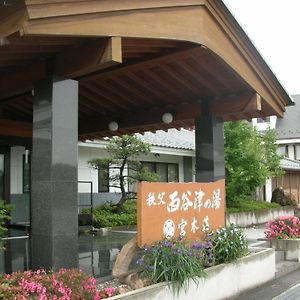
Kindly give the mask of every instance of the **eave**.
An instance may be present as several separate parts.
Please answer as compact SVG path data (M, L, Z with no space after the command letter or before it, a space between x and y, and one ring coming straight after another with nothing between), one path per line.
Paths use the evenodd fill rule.
M54 68L57 75L79 80L79 138L83 140L112 135L106 125L113 119L118 120L121 126L117 134L131 133L175 127L192 127L194 118L200 116L203 103L210 101L210 112L227 120L249 119L253 117L265 117L271 115L282 117L286 106L290 104L291 100L270 69L241 28L221 1L213 0L175 0L171 1L115 0L80 1L76 0L26 0L25 2L19 1L15 10L10 8L10 15L0 15L0 21L5 19L0 34L5 45L0 46L0 69L4 71L0 84L0 119L11 119L14 114L17 122L32 122L32 90L34 82L45 77L49 69L49 59L54 62ZM168 110L174 112L175 119L173 123L168 125L162 123L161 114ZM98 53L102 55L98 60Z

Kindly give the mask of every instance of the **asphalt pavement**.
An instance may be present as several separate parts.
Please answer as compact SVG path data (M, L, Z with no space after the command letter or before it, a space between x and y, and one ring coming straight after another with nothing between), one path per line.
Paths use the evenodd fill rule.
M230 299L241 300L272 300L270 299L277 300L300 300L300 269L297 270L279 278L273 280L259 287L250 290L243 293L238 296ZM255 276L255 274L252 275Z

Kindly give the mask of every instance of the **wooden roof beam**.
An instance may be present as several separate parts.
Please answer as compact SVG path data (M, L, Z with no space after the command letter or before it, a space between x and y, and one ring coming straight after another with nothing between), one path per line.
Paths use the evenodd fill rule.
M44 61L40 61L35 63L30 66L30 73L28 67L17 67L13 69L9 72L1 74L0 81L0 91L1 89L0 99L5 99L22 94L30 93L33 87L33 83L44 77L46 73L46 65ZM13 97L9 100L13 101Z
M32 136L32 123L30 122L23 122L5 119L0 119L0 136L9 136L25 138L31 138Z
M163 113L170 112L173 114L174 122L189 120L201 116L201 101L190 104L186 103L175 106L172 105L158 108L153 108L146 111L133 111L129 114L115 115L103 117L91 118L87 120L82 120L79 125L79 135L86 135L108 130L108 124L112 121L117 121L119 125L119 129L122 130L160 124L160 127L163 123L161 120ZM261 111L261 98L257 93L245 92L242 94L228 98L228 97L219 98L211 101L210 106L211 115L223 117L225 120L227 115L234 116L238 119L241 119L241 116L246 113L255 116ZM134 114L135 118L131 118Z
M150 38L188 41L203 45L226 65L236 72L245 85L258 92L266 102L273 106L272 101L276 102L276 110L284 110L285 105L291 104L291 99L276 78L256 49L222 2L214 0L144 1L131 0L125 1L101 1L95 6L93 1L77 1L75 6L72 1L64 0L64 9L62 9L62 1L56 2L60 5L53 5L50 12L47 2L36 4L34 0L26 1L30 19L23 26L23 33L29 35L41 34L54 35L59 34L63 35L84 36L121 36L133 38ZM126 13L119 11L126 5Z
M158 0L135 0L131 1L117 0L112 1L108 0L97 1L93 0L87 0L83 1L73 0L26 0L27 7L29 14L32 19L61 16L82 14L95 13L121 12L131 10L141 10L159 8L170 8L203 4L204 0L166 0L162 1Z
M247 113L251 113L253 114L262 111L261 104L261 98L259 94L251 92L244 92L244 93L230 97L213 100L211 104L210 109L212 115L220 116L233 115Z
M108 126L109 122L113 121L117 121L119 125L119 129L122 130L147 126L158 124L163 124L162 119L162 115L167 112L171 112L174 117L174 121L178 120L187 119L192 115L196 117L197 116L201 115L200 103L196 103L192 104L182 104L175 107L169 106L138 111L132 112L129 114L117 115L109 117L102 117L90 118L79 123L79 135L86 135L108 130Z
M98 71L102 69L107 68L122 62L121 37L112 37L105 40L97 40L89 43L69 50L53 56L54 63L53 68L54 74L62 77L75 79L86 74ZM28 67L18 67L15 72L10 72L3 74L0 79L0 88L1 92L0 99L4 99L11 96L30 91L33 87L34 82L45 77L47 73L47 64L46 60L40 60L30 65L30 72L28 72Z
M76 78L116 65L122 63L122 56L121 37L110 37L104 41L101 39L94 41L89 42L89 43L75 48L69 51L57 55L56 60L55 71L56 75L58 75L70 78Z
M0 31L0 43L4 45L7 41L6 42L6 37L18 31L22 28L22 24L26 21L28 20L28 14L25 6L24 1L15 1L17 2L9 6L4 6L4 3L0 5L0 24L1 22Z

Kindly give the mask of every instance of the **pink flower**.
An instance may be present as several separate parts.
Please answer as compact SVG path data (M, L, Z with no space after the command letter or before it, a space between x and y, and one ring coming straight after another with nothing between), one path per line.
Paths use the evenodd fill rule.
M101 300L101 297L99 293L97 291L94 296L94 299L92 300Z
M116 288L104 288L104 290L105 294L109 297L113 296L116 290Z
M266 227L265 236L270 239L273 238L286 239L291 238L295 238L300 237L300 219L294 216L282 216L278 218L273 220L268 221Z
M101 299L99 294L96 290L96 280L84 274L83 272L76 269L62 269L57 272L50 272L48 273L41 269L34 272L30 271L22 272L15 272L9 275L5 275L0 278L0 289L1 296L5 299L13 299L24 300L28 299L47 300L62 300L81 299L94 299L98 300ZM6 287L7 288L1 289L4 282Z

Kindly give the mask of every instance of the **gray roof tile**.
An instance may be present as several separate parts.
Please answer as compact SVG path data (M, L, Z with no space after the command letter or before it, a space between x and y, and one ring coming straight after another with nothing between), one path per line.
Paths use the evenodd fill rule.
M142 135L143 134L137 134L138 137L144 141L154 146L157 146L178 149L191 150L195 150L195 132L192 130L180 129L182 130L173 129L169 129L166 133L166 131L159 130L154 133L150 132L146 132Z
M285 170L300 170L300 161L296 160L294 160L287 158L282 158L280 162L280 166Z
M283 118L281 119L277 119L276 129L277 133L277 138L279 139L300 138L300 95L293 95L292 97L294 101L295 105L287 107Z

